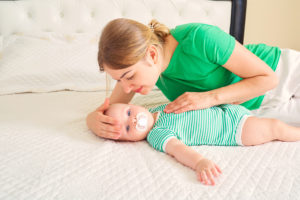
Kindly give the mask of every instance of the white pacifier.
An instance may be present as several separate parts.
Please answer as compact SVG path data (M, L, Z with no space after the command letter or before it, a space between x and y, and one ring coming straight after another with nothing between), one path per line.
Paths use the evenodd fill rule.
M147 130L147 126L148 118L146 114L142 112L140 114L139 112L136 116L137 119L136 128L138 131L145 131Z

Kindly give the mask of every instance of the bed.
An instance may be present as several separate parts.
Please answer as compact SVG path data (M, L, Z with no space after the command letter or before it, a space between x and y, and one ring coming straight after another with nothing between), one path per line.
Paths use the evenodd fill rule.
M171 27L187 22L201 22L217 25L243 42L246 1L167 0L161 1L153 0L23 0L19 1L0 1L0 199L31 199L205 199L225 200L270 199L300 199L300 153L299 142L292 143L276 142L250 147L232 147L198 146L193 148L214 161L222 168L223 173L217 180L216 186L205 186L197 181L194 171L178 163L172 158L151 148L145 141L134 143L112 141L99 138L87 129L85 119L86 115L100 105L112 90L113 82L107 89L107 77L99 71L97 64L97 45L100 31L109 20L119 17L131 18L146 23L153 17ZM137 95L131 103L150 107L169 102L156 87L148 96Z

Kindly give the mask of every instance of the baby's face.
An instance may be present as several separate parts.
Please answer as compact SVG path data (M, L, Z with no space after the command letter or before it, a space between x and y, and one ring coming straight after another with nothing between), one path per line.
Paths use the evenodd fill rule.
M110 105L108 109L106 110L105 114L114 118L117 119L122 126L121 131L121 135L119 139L119 140L132 141L138 141L142 140L146 138L148 133L151 129L153 125L154 121L152 114L148 110L143 107L135 105L127 104L121 104L117 103L119 104L114 104Z

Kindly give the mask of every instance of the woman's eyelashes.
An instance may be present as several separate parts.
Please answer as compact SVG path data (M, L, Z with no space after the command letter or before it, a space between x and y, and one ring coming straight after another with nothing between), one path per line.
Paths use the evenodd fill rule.
M128 80L132 80L134 77L134 73L131 77L125 78ZM120 82L122 80L117 80L115 81Z
M127 78L127 80L132 80L134 76L133 74L132 76Z

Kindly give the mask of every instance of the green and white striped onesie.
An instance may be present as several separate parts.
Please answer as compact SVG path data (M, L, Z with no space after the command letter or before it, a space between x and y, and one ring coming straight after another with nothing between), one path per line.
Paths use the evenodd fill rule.
M241 126L239 123L249 116L251 112L243 106L238 105L226 104L204 109L190 111L178 114L170 113L168 114L163 111L167 104L164 104L157 107L148 109L151 113L160 112L152 130L148 134L147 139L148 143L156 149L162 152L165 152L165 147L169 139L175 137L180 140L188 146L205 145L211 145L234 146L241 145L240 139L236 138L237 129ZM241 137L240 132L238 137Z

